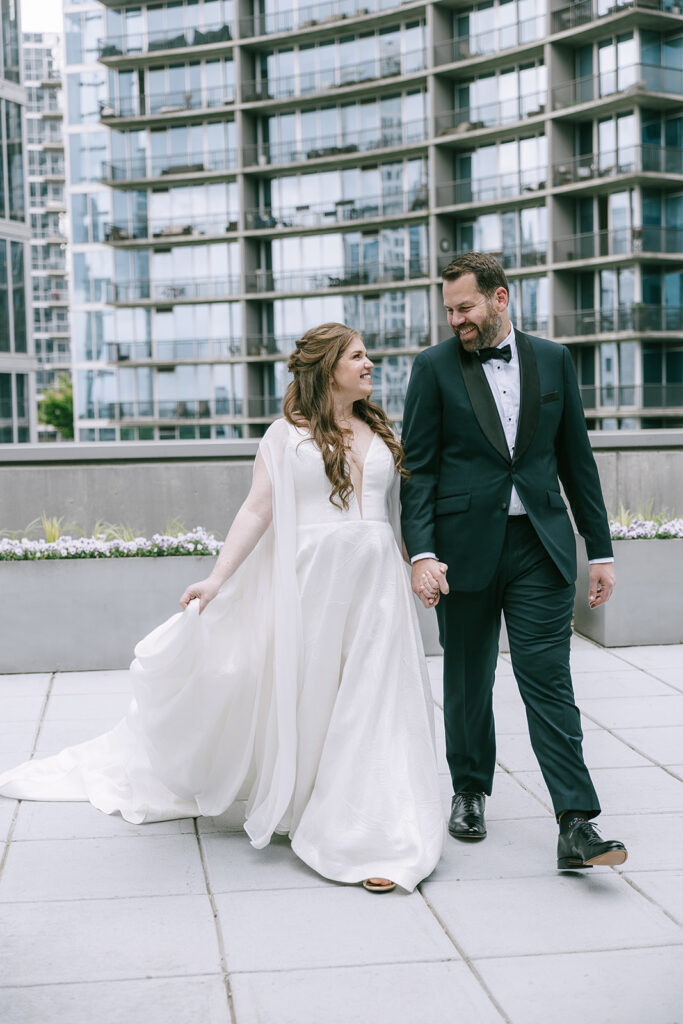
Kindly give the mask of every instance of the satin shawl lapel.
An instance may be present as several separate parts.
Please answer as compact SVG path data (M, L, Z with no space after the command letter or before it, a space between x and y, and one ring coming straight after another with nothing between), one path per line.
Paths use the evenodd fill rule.
M496 404L494 399L480 360L464 349L461 344L458 344L458 353L464 381L474 413L475 417L485 436L492 446L508 463L511 461L507 443Z
M519 331L515 333L520 369L520 413L514 451L514 457L517 461L529 445L535 431L538 421L540 409L540 384L535 354L527 336Z

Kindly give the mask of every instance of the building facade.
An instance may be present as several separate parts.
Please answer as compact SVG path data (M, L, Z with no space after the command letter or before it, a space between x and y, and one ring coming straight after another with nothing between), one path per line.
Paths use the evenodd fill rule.
M23 128L26 94L22 84L20 58L20 23L19 6L17 0L0 0L0 444L26 442L35 439L35 362L33 358L30 326L27 315L28 301L28 226Z
M26 118L26 138L31 246L32 309L34 350L37 362L36 389L38 404L46 388L64 376L71 377L71 359L69 327L67 269L65 177L61 35L24 32L22 44L24 79L27 95ZM39 424L38 440L56 440L58 435L54 428Z
M72 297L77 437L84 440L258 436L278 411L287 379L286 358L295 338L318 321L339 320L358 326L375 361L375 395L399 421L413 355L447 334L440 293L440 268L457 252L479 248L497 254L510 277L513 320L519 327L571 346L590 427L683 426L683 163L683 17L678 0L580 0L569 5L548 0L491 0L475 5L454 0L326 0L179 0L131 5L112 0L68 5L65 9Z

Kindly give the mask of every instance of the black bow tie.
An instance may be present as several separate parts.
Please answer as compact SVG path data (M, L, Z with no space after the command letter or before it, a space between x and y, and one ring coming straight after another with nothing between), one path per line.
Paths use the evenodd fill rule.
M478 354L481 362L484 363L491 359L500 359L506 362L510 362L512 355L511 347L509 344L501 347L486 347L478 350Z

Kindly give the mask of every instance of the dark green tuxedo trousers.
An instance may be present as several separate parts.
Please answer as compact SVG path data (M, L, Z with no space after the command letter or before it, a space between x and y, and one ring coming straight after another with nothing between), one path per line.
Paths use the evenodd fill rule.
M495 762L495 739L492 696L502 610L506 618L513 669L526 707L531 741L557 812L570 808L599 813L599 802L583 760L581 728L569 671L569 648L576 573L575 535L559 488L562 483L579 530L585 539L589 558L609 557L612 552L608 523L573 366L566 347L516 331L520 368L520 414L514 450L511 457L491 390L478 357L465 351L454 337L421 353L415 360L405 403L403 441L410 478L402 484L402 531L410 556L430 550L448 565L449 595L441 598L437 610L444 653L444 708L447 754L455 791L491 792ZM513 483L526 511L526 516L509 517L508 510Z

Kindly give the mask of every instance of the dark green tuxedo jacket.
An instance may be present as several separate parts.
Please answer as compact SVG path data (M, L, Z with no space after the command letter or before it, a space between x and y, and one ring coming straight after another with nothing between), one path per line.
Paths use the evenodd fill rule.
M572 525L559 488L561 480L579 531L585 539L589 559L609 557L612 553L608 522L596 466L588 438L583 409L573 364L565 346L515 331L520 367L520 413L514 455L510 457L499 415L479 358L464 350L455 336L420 353L415 359L406 397L402 437L410 479L402 481L402 532L410 556L431 550L448 565L451 590L479 591L491 583L502 552L513 482L536 532L567 583L576 579L576 549Z

